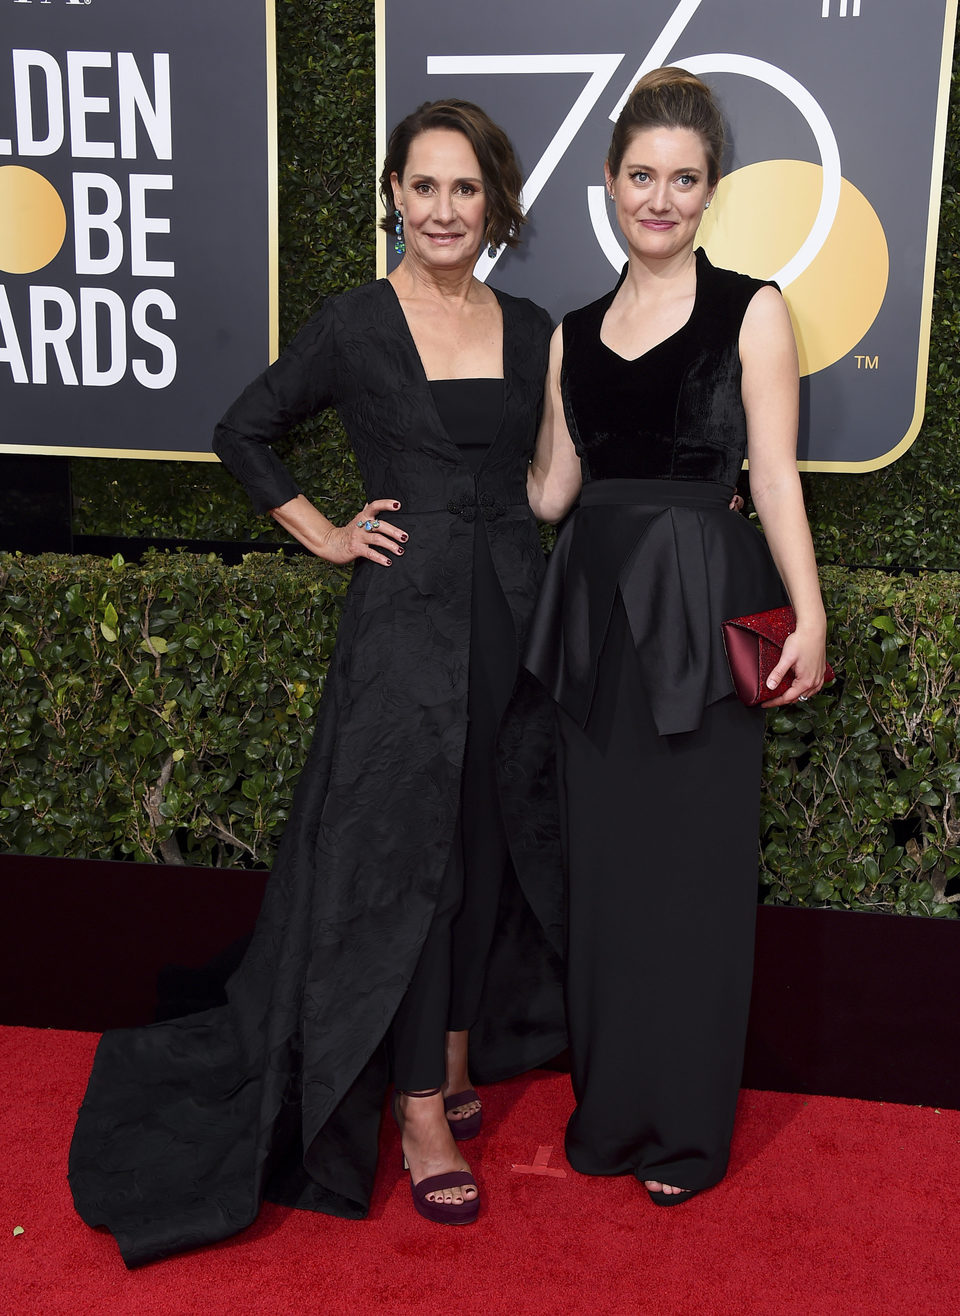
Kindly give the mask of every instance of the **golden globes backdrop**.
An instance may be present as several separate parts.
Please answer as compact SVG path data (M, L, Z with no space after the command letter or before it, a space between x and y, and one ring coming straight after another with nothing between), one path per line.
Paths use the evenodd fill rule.
M860 471L887 465L911 445L922 419L945 125L957 0L602 0L590 5L577 0L488 0L480 7L425 0L380 0L378 8L378 128L382 147L389 127L422 101L454 95L480 103L508 131L524 169L525 239L520 249L480 257L477 276L546 306L556 317L611 288L626 256L605 199L602 168L614 120L630 88L648 69L675 63L705 78L720 98L732 140L721 186L701 229L700 241L714 263L778 281L785 294L796 329L803 375L800 456L806 469ZM384 244L380 269L393 266L392 244Z
M0 451L207 459L213 425L235 393L275 355L276 264L273 0L0 0Z

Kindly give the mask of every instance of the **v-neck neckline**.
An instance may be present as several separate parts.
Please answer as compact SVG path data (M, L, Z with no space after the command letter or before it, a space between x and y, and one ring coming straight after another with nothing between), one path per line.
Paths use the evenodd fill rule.
M419 386L425 395L436 424L436 429L454 455L458 464L468 471L470 467L443 423L430 387L432 381L427 377L423 362L396 290L388 278L384 277L379 282L386 286L400 320L408 346L416 363L419 376ZM496 446L502 433L506 414L509 388L508 313L507 308L496 289L491 287L490 291L494 294L501 312L501 357L503 388L503 408L497 430L481 462L477 474L484 467L490 454Z
M609 295L609 299L603 307L597 329L598 341L605 352L618 361L627 366L636 365L675 340L689 328L698 312L700 304L704 254L701 247L695 250L696 264L695 268L696 280L693 305L687 318L677 329L635 357L629 358L622 355L602 339L603 323L619 288L620 284Z

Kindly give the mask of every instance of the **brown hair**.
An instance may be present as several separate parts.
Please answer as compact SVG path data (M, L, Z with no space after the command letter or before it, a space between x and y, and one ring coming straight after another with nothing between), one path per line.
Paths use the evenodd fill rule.
M519 202L522 180L512 145L504 131L478 106L468 101L451 99L424 103L395 126L391 134L378 187L387 212L379 226L391 234L394 229L393 213L395 206L391 182L391 173L402 180L411 143L419 134L432 129L446 129L460 132L467 138L479 162L487 200L485 243L498 247L504 243L512 247L518 245L520 228L526 220Z
M637 132L656 127L691 129L700 136L707 156L708 182L714 186L720 176L725 137L722 115L708 86L694 75L679 67L667 66L648 72L634 87L616 122L607 158L607 165L612 175L618 175L629 142Z

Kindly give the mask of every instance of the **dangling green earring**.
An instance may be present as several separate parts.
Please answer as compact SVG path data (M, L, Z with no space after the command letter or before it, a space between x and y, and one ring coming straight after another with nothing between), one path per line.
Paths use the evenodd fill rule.
M405 244L403 232L403 219L402 214L397 208L394 213L396 218L395 231L395 250L397 254L401 256L405 254Z

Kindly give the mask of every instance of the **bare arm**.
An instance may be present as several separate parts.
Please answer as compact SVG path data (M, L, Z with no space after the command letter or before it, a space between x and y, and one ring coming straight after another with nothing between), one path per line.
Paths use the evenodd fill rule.
M560 390L560 374L563 351L561 325L555 330L551 339L548 370L545 390L543 414L533 459L528 472L527 490L531 508L539 520L556 523L568 512L580 491L582 480L581 466L566 424Z
M796 460L796 441L798 418L798 368L796 346L788 311L781 295L773 288L760 289L746 312L741 330L742 394L747 420L751 493L774 559L797 616L797 628L784 644L783 656L768 681L773 688L792 667L796 676L788 692L765 706L786 704L815 693L822 686L825 664L826 619L821 598L813 546L805 512Z
M337 527L303 495L299 495L270 511L273 518L313 554L329 562L343 564L364 557L384 566L390 566L393 559L377 549L386 550L395 555L403 555L402 544L408 539L408 534L386 521L379 521L380 513L399 509L400 503L390 499L375 500L367 504L357 518L343 527ZM377 522L377 529L365 530L362 523Z

